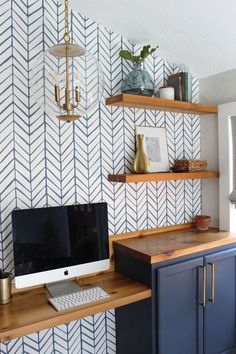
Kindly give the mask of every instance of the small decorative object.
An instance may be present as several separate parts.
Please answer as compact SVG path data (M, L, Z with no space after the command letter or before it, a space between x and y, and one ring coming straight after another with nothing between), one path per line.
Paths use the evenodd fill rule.
M174 87L170 86L166 86L164 87L160 87L159 90L159 97L163 99L165 99L174 100L175 96L175 91Z
M211 222L211 217L206 215L198 215L196 216L195 217L195 224L197 229L201 231L205 231L208 230L210 222Z
M150 75L147 71L143 69L141 65L146 58L154 52L158 48L152 48L148 45L144 46L139 55L134 55L130 52L126 50L122 50L118 53L123 59L127 60L132 61L134 65L134 69L129 73L123 81L122 85L122 89L121 89L123 93L142 95L149 96L153 96L154 92L154 82Z
M6 304L10 302L11 298L11 292L12 278L12 274L4 271L0 269L0 304Z
M186 72L179 72L179 73L169 76L167 81L167 85L169 86L173 86L175 89L175 100L185 101L188 102L192 102L192 77L190 73Z
M142 134L137 134L136 137L136 154L133 163L133 171L136 173L149 173L150 169L150 161L145 151L144 146L144 135Z
M167 141L166 132L165 128L153 127L135 126L136 134L144 134L144 149L150 161L150 172L164 172L169 171L169 162L167 146Z
M207 169L207 160L188 160L182 159L184 160L177 160L176 159L175 164L171 169L173 172L195 172L206 171Z

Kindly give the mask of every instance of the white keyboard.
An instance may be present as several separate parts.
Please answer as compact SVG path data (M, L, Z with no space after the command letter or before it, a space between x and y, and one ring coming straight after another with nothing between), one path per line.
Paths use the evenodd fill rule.
M53 306L57 311L61 311L70 309L74 307L86 304L92 302L108 298L109 296L108 294L99 287L93 287L95 288L91 288L74 293L57 297L49 298L48 300Z

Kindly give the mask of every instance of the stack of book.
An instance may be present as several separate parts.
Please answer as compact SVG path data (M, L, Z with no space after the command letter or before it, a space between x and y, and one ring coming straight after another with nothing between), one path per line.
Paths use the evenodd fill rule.
M186 72L179 72L179 73L169 76L167 80L167 86L171 86L174 87L175 91L175 100L183 101L188 102L192 102L192 77L190 73Z

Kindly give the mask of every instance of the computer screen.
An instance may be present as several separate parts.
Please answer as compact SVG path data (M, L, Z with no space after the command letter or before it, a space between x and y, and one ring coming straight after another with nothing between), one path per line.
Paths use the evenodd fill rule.
M71 277L87 274L98 271L109 269L108 219L107 221L107 203L95 203L89 204L19 210L12 211L13 240L15 273L16 287L22 287L45 283L49 283Z

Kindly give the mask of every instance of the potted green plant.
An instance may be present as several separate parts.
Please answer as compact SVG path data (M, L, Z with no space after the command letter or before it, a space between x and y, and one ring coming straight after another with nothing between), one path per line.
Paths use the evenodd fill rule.
M141 95L149 96L153 96L154 92L154 82L149 73L145 70L141 66L145 59L150 55L156 51L157 47L152 49L150 45L145 45L142 49L139 55L133 55L130 51L126 50L121 50L119 53L120 57L126 60L133 62L134 68L125 78L122 83L122 92L125 93Z

